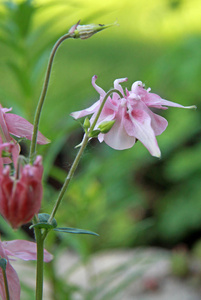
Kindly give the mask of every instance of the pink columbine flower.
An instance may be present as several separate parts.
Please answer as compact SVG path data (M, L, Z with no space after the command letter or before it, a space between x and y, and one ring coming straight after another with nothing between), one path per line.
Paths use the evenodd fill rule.
M43 175L42 156L37 156L33 165L28 164L24 166L20 166L18 171L16 169L14 176L10 176L10 166L6 165L4 168L3 164L3 160L0 155L0 214L4 217L6 221L10 223L12 227L16 229L23 224L27 223L32 219L34 215L38 213L40 209L43 189L42 188L42 173ZM14 145L6 143L0 146L0 154L3 148L9 149L8 148Z
M195 108L195 106L187 106L185 107L179 104L165 100L156 94L150 92L150 88L146 90L142 82L138 81L134 82L131 88L131 91L126 90L125 94L123 89L119 83L127 81L127 78L122 78L114 81L114 88L120 91L124 97L122 98L115 92L112 97L108 97L97 123L95 129L103 122L115 120L114 124L109 132L105 134L101 133L98 136L99 142L103 141L111 147L117 150L121 150L131 148L138 139L146 147L153 156L160 157L160 150L156 138L156 136L161 134L166 128L168 124L166 119L154 113L150 108L167 109L167 106L186 108ZM106 94L104 90L95 84L97 76L93 76L92 81L92 85L100 95L100 99L98 101L88 108L80 111L74 112L70 115L77 119L88 115L93 114L90 122L92 123Z
M15 147L13 147L12 152L13 160L16 165L17 158L19 154L20 150L19 144L9 135L13 135L19 138L25 138L31 140L33 131L33 125L23 118L15 114L9 113L12 109L13 108L3 108L0 103L0 144L12 141ZM45 144L49 143L49 140L45 137L39 132L38 131L37 142L39 144ZM8 161L3 160L6 164Z
M0 256L1 258L5 258L7 260L6 271L10 300L20 300L20 284L18 276L16 272L9 262L12 260L16 260L13 258L19 258L26 261L31 260L36 260L37 258L37 250L36 243L27 241L25 240L14 240L12 241L7 241L1 242L0 240ZM3 273L1 267L0 270L0 292L1 298L2 300L6 300L6 296L3 277ZM44 249L44 261L47 262L52 261L53 257L48 251Z

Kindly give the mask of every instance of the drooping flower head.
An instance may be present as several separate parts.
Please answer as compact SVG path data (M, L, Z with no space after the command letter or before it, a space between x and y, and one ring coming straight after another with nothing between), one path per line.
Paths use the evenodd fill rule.
M156 138L156 136L161 134L166 128L168 124L166 119L154 113L150 108L167 109L167 106L186 108L195 108L195 106L189 106L185 107L179 104L169 101L163 99L159 96L150 92L150 88L146 90L142 82L138 81L134 82L129 92L127 88L125 93L120 83L127 81L127 78L122 78L114 81L114 88L120 91L123 96L123 99L115 92L112 97L108 97L99 118L95 128L96 129L101 123L114 120L115 122L110 131L104 134L100 133L98 136L99 142L103 141L111 147L117 150L121 150L131 148L138 139L146 147L153 156L160 157L160 150ZM100 99L98 101L88 108L80 111L74 112L70 115L77 119L92 114L90 121L92 123L106 94L106 92L95 83L97 76L93 76L92 81L92 85L100 95Z
M0 145L0 213L5 219L13 228L17 228L23 224L27 223L32 219L34 215L38 213L41 205L42 195L42 173L43 175L42 156L37 156L35 161L33 165L27 164L24 166L20 166L19 170L15 170L14 176L10 175L10 165L3 166L3 160L1 154L2 148L8 148L14 146L7 143Z
M15 114L9 113L12 109L13 108L3 108L0 103L0 144L8 142L8 143L12 141L14 145L12 149L12 155L13 161L16 167L16 165L18 156L20 151L20 147L18 143L11 137L11 135L15 136L19 138L25 138L31 140L33 131L33 125L30 123L25 119ZM49 143L49 140L45 137L39 132L38 131L37 139L37 143L40 144L45 144ZM4 160L5 163L8 163L8 161Z
M7 241L1 242L0 240L0 256L1 258L5 258L7 260L6 271L10 300L20 300L20 284L18 276L16 272L9 262L12 260L14 260L14 258L19 258L26 261L31 260L36 260L37 258L37 248L35 243L24 240L15 240L11 241ZM0 295L2 300L6 300L6 296L4 282L2 269L0 267ZM47 262L51 261L53 257L52 256L48 251L44 249L44 261Z

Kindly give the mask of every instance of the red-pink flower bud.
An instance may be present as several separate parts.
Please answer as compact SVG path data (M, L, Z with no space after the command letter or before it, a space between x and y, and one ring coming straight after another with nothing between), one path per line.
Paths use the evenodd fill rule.
M10 167L8 166L1 170L0 175L0 213L11 225L15 229L31 220L35 214L39 212L41 204L42 196L42 173L43 175L42 157L38 155L33 165L25 165L24 167L20 167L19 177L17 179L11 176L10 175Z

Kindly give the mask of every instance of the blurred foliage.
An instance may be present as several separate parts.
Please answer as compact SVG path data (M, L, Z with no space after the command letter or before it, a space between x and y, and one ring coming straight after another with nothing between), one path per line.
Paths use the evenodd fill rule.
M89 81L94 74L98 75L98 84L107 92L116 78L128 77L128 82L124 86L130 87L133 81L141 80L156 93L167 99L186 105L198 105L197 111L190 111L171 108L162 114L170 123L165 133L157 138L162 154L162 159L153 158L139 142L131 149L124 151L116 151L103 144L93 141L88 147L68 192L65 196L60 211L56 218L59 226L68 226L91 230L99 233L100 237L82 237L50 234L47 244L48 248L56 253L54 241L57 245L57 251L71 245L85 261L94 250L117 247L129 247L137 245L162 245L170 247L180 242L194 243L201 232L201 191L200 187L201 169L200 91L201 71L200 51L201 47L201 21L200 16L201 4L200 0L173 0L133 1L129 0L118 2L113 0L97 3L91 0L83 1L33 1L0 1L0 103L6 107L13 107L13 112L17 113L33 122L34 112L41 89L48 58L52 47L58 38L80 19L82 24L91 23L111 23L117 18L121 26L99 33L87 41L75 40L65 41L56 55L47 96L40 124L40 131L53 141L50 145L39 147L39 153L44 155L45 182L44 201L42 205L42 212L50 213L55 198L77 151L74 147L79 144L82 137L82 131L77 123L69 116L70 112L84 108L99 98ZM2 219L1 229L9 240L14 235ZM23 153L28 154L29 143L22 145ZM21 238L25 232L19 231L17 235ZM60 290L59 283L56 289Z
M171 259L171 268L172 272L174 275L183 278L181 277L186 277L190 272L189 263L189 259L188 254L186 250L187 249L175 249L172 254Z

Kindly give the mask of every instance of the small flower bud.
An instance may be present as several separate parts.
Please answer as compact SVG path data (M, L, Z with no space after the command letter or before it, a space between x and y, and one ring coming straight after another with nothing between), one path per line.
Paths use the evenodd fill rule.
M98 137L99 133L100 135L100 130L93 130L89 135L89 137L94 138Z
M109 132L113 125L114 125L115 121L115 120L111 121L106 121L100 124L98 128L100 129L101 133L105 133L104 134Z
M69 32L73 38L77 38L86 39L90 37L96 33L104 29L108 28L112 26L117 25L117 22L115 22L112 24L102 25L104 24L97 24L79 25L80 20L79 22L70 29Z
M86 117L84 121L83 127L84 127L85 132L87 132L90 127L90 122L88 117Z
M35 161L33 165L26 164L25 166L19 166L19 175L16 169L16 177L10 176L10 167L8 166L3 167L1 156L0 159L0 213L11 226L15 229L19 227L23 224L27 223L32 219L34 215L38 213L41 205L42 195L43 191L42 184L42 173L43 175L42 156L37 156Z

